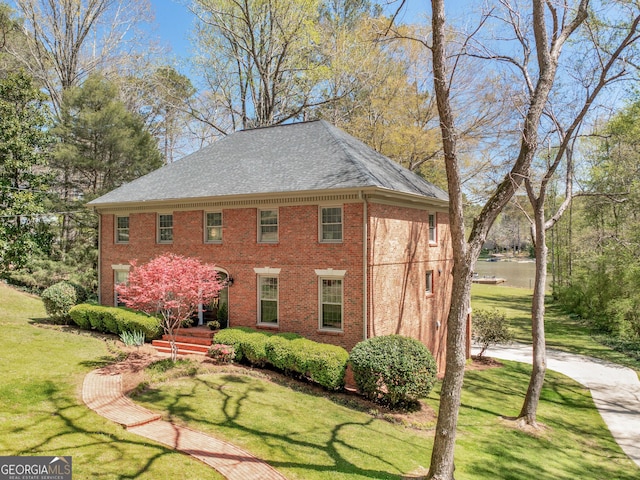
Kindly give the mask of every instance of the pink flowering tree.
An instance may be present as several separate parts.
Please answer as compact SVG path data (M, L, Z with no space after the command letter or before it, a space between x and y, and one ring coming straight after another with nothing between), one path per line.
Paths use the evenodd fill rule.
M121 284L115 287L119 298L127 307L160 317L164 331L169 338L171 346L171 357L174 362L177 357L176 330L196 312L199 304L209 303L224 286L213 265L202 263L198 260L173 254L164 254L153 259L144 265L138 266L132 261L133 268L126 284Z

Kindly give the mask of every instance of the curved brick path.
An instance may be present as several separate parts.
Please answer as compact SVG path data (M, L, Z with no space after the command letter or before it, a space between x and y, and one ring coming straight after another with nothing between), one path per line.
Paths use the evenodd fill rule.
M161 420L161 416L135 404L122 394L122 379L119 374L113 375L97 370L86 375L83 385L82 396L86 405L100 415L125 427L128 431L155 441L192 456L211 466L229 480L286 480L283 476L269 465L253 456L244 450L200 432Z

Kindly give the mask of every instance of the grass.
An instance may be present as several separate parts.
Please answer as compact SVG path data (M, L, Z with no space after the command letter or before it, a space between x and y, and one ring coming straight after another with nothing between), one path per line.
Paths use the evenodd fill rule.
M311 394L305 388L294 389L268 381L261 374L241 375L222 370L215 373L199 374L185 361L176 370L184 376L177 377L166 362L154 366L149 387L140 390L135 400L176 420L235 443L271 463L289 479L398 479L408 472L427 472L434 431L404 428L332 400L332 396ZM3 379L0 390L0 450L2 455L73 455L75 479L142 478L146 479L217 478L214 471L199 462L133 435L87 409L79 398L83 376L90 370L118 356L104 341L60 327L45 327L38 322L44 315L40 301L0 285L0 325L3 341L0 362ZM588 391L568 378L549 372L537 417L548 428L536 436L516 429L500 416L517 415L528 381L529 367L506 361L503 368L469 371L465 377L456 449L456 478L545 479L606 478L628 480L639 478L640 470L620 450L595 409ZM426 401L432 408L438 409L438 389ZM515 313L522 300L507 299Z
M583 321L569 316L558 306L548 301L545 314L546 347L593 357L630 367L640 374L640 361L615 350L596 341ZM514 340L523 343L531 343L531 304L532 292L526 289L501 286L474 284L472 288L472 309L481 309L496 308L505 311L515 336Z
M71 455L73 459L73 479L99 479L103 480L137 478L141 479L222 478L205 465L186 456L128 433L122 428L99 416L85 407L80 397L82 381L87 372L117 358L117 351L109 349L105 341L65 328L43 324L45 314L41 301L0 284L0 329L2 337L2 348L0 352L0 370L2 377L0 386L0 454L27 456Z

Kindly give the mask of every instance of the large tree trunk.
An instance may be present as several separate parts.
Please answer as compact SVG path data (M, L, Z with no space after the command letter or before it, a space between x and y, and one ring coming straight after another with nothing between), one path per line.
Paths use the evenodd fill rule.
M454 465L454 452L457 424L466 359L466 320L468 312L472 279L472 267L466 262L455 263L453 276L452 301L447 322L447 347L445 375L441 392L438 420L436 427L436 440L432 451L431 464L428 478L438 480L448 480L453 479Z
M545 306L545 289L547 277L547 254L546 235L543 200L536 207L534 212L535 218L535 244L536 266L534 291L533 295L531 316L532 324L532 339L533 345L532 371L528 388L520 414L519 419L527 424L536 426L536 414L546 372L546 346L544 322Z

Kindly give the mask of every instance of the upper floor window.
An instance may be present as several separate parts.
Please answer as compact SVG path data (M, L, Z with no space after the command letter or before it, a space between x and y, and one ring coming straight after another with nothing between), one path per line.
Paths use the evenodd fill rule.
M274 243L278 242L278 210L258 210L258 242L269 243Z
M173 214L158 214L158 243L172 243L173 239Z
M208 243L218 243L222 242L222 212L206 212L205 217L205 241Z
M432 243L436 243L437 241L436 215L434 214L430 214L428 215L429 227L429 242Z
M116 243L129 243L129 216L117 216L116 219L116 226L115 239Z
M334 242L342 242L343 237L342 218L342 207L321 207L320 212L320 242L325 242L329 243Z

